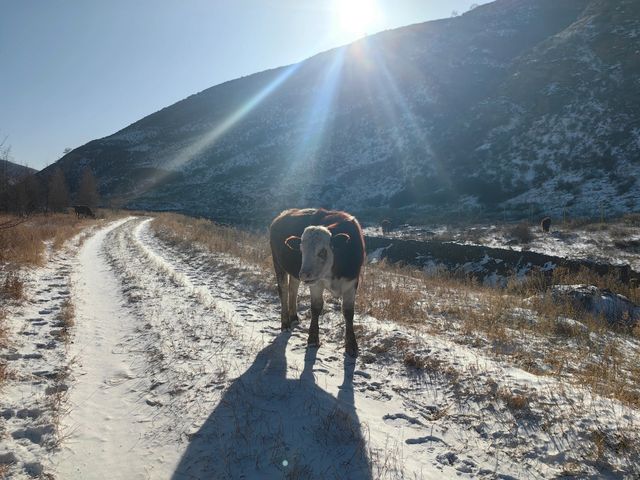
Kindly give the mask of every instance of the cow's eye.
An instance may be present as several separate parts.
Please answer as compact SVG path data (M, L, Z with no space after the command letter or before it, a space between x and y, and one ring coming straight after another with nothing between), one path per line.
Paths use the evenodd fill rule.
M318 255L322 260L326 260L327 258L327 252L324 248L319 251Z

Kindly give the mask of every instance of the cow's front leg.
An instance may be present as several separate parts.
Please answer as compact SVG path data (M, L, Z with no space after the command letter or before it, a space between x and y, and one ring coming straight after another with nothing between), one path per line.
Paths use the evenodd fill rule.
M289 320L288 301L289 275L282 269L276 266L276 272L278 291L281 303L281 330L284 331L290 329L291 325Z
M319 316L321 315L323 307L323 291L324 289L322 285L314 285L310 287L311 301L311 312L312 316L309 330L308 345L316 347L320 345L319 338Z
M288 319L289 325L291 325L299 323L299 319L297 313L297 298L300 281L293 276L289 275L288 301Z
M354 284L345 290L343 293L342 309L345 321L345 350L347 354L353 357L357 356L358 352L357 340L356 340L353 323L355 304L355 299L357 288L357 284L355 281Z

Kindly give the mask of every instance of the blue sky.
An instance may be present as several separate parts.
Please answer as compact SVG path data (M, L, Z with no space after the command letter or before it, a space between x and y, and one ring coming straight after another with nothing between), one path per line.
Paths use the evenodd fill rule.
M14 161L39 169L57 160L65 147L75 148L93 139L107 136L143 117L190 95L222 82L267 69L300 61L314 54L382 30L449 16L455 10L463 14L473 4L488 3L483 0L82 0L5 0L0 13L0 141L6 136Z

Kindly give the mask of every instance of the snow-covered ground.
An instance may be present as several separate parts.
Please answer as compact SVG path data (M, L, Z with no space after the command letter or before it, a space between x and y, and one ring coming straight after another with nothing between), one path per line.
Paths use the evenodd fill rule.
M616 221L603 224L595 224L578 227L571 227L567 225L552 225L551 233L543 233L537 224L530 227L531 241L523 244L515 240L511 231L515 225L471 225L467 227L460 227L441 225L426 226L422 227L405 225L394 230L384 236L409 239L450 241L456 243L519 250L527 250L553 256L579 260L588 260L616 265L629 265L634 271L640 271L640 227ZM363 229L366 235L383 236L379 226L373 225Z
M582 478L632 478L640 473L639 462L622 443L638 442L638 411L559 382L554 377L536 376L486 356L483 352L416 328L355 314L362 354L355 360L343 355L343 321L335 303L327 302L321 324L320 349L306 349L308 297L300 299L302 326L281 334L276 291L251 280L252 268L225 254L212 254L195 246L186 250L165 243L153 234L149 219L133 217L114 222L97 231L83 243L51 258L45 267L31 272L28 304L12 307L12 330L18 340L5 357L16 374L2 394L0 462L12 479L48 475L63 479L319 478L369 479L386 478L545 478L574 474ZM49 318L64 298L72 298L77 311L71 345L48 341L54 325ZM419 372L392 354L401 342L415 344L414 361L427 365ZM615 456L605 442L620 437Z

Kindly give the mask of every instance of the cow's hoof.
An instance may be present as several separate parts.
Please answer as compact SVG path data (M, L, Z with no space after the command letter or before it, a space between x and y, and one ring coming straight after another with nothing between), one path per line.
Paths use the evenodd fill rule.
M320 344L319 338L312 338L310 337L307 342L307 345L308 347L317 348L321 345Z
M291 325L289 324L282 324L281 327L281 332L290 331L291 331Z
M292 325L297 325L300 323L298 315L296 313L296 315L289 317L289 324Z

